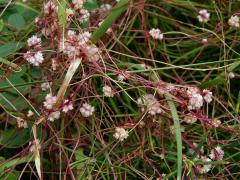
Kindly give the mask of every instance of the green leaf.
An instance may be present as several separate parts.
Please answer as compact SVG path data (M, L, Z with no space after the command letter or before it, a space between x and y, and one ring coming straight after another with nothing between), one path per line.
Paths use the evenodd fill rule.
M15 14L10 15L8 19L8 23L13 26L18 30L19 30L23 29L26 23L23 17L19 14L15 13Z
M28 156L17 158L9 161L9 160L4 161L0 163L0 173L1 173L5 170L16 166L17 165L28 162L35 160L32 158L32 155L28 155Z
M4 27L4 23L2 19L0 21L0 33L2 31Z
M66 6L66 2L67 1L63 0L59 2L59 7L58 5L59 9L58 7L58 13L59 25L61 28L65 28L67 21Z
M19 67L14 63L11 62L6 59L0 57L0 63L2 63L12 67L17 70L20 70L20 67Z
M217 85L221 84L225 84L227 81L228 80L218 77L220 78L216 78L212 80L211 80L200 85L200 89L206 89L208 87Z
M182 141L180 125L179 118L178 116L176 107L173 101L171 96L167 94L166 97L167 102L171 112L174 123L175 132L177 144L177 180L181 180L182 168Z
M107 17L103 22L99 28L95 31L94 32L92 36L92 41L95 43L100 39L112 24L124 11L128 8L129 0L122 0L120 1L119 1L117 5L113 8Z
M90 11L95 9L98 8L98 4L97 0L89 0L84 4L84 8Z
M29 104L20 96L19 95L17 96L11 94L7 92L3 92L5 93L0 93L0 106L3 106L6 110L11 111L17 111L17 110L19 111L24 110L29 108Z
M18 148L24 145L29 142L30 138L30 136L31 132L29 128L25 128L27 129L7 129L3 131L0 132L0 144L4 146L4 147L11 148Z
M0 57L5 57L11 54L12 54L23 47L24 43L18 42L19 43L15 42L11 42L0 46Z

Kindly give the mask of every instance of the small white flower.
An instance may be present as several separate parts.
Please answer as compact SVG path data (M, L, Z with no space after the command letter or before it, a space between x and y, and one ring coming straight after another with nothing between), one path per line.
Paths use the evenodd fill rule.
M57 12L58 8L52 0L49 0L48 2L44 4L44 13L47 14L51 14L53 12Z
M88 61L92 62L94 61L98 61L100 58L99 49L94 45L89 45L85 47L86 52L85 52L88 57Z
M211 123L212 123L213 126L217 128L218 127L221 125L221 121L215 118L216 119L213 119Z
M74 9L77 10L82 8L84 3L85 3L85 0L72 0L73 6L74 4Z
M77 19L81 22L79 23L83 23L89 20L90 15L89 11L85 9L81 9L80 12L80 17Z
M231 79L235 78L235 74L232 72L231 71L228 75L230 79Z
M71 110L73 110L73 105L72 100L71 102L68 98L66 101L65 99L63 105L62 110L65 114L66 113Z
M205 45L208 44L208 39L205 38L201 40L201 43Z
M192 124L196 122L197 120L196 116L189 114L184 117L184 121L190 124Z
M67 35L69 39L77 38L76 37L76 32L72 30L68 30Z
M50 83L48 82L44 82L46 83L42 83L41 86L42 91L45 91L49 89L50 87Z
M27 40L28 46L31 47L36 48L37 47L41 47L41 38L39 38L35 35L32 36L32 37Z
M55 112L51 112L48 117L48 121L54 122L52 121L56 120L60 118L60 111L53 111Z
M207 13L209 12L205 9L201 9L203 10L200 10L198 16L197 17L199 21L200 22L201 22L205 23L209 21L210 17L210 13Z
M89 41L91 37L91 33L87 31L78 35L79 45L81 45L85 44Z
M28 126L27 121L19 117L16 118L16 123L18 128L28 128Z
M212 160L204 156L202 156L200 160L204 163L200 165L197 165L196 167L197 171L201 174L204 174L210 171L212 166L209 162L213 161ZM195 159L198 160L200 159Z
M99 11L100 15L104 15L106 13L111 10L112 6L109 4L102 4L100 7Z
M109 97L113 97L114 95L114 93L111 87L107 85L103 86L103 90L102 88L104 96Z
M161 40L163 39L163 35L160 30L161 29L156 29L154 28L150 30L149 33L152 37L152 38L156 39Z
M145 111L145 107L146 109L147 110L149 114L154 115L159 114L163 111L162 110L160 106L160 104L155 97L151 94L147 94L142 97L143 98L138 98L137 103L138 101L138 105L142 106L141 110L144 111Z
M37 138L36 140L30 141L29 144L30 148L29 149L30 152L35 152L37 150L41 149L40 142Z
M127 132L124 128L118 127L116 127L115 132L113 136L115 139L122 141L128 137L129 135L128 130Z
M119 73L117 77L118 81L122 81L121 82L125 80L126 78L124 75L120 74Z
M27 117L32 117L34 114L34 112L30 110L29 110L27 114Z
M49 94L47 94L45 98L45 102L43 103L45 108L48 109L52 109L55 103L56 103L57 97L52 95L51 93Z
M206 89L204 89L203 92L203 97L206 102L209 103L212 101L212 92Z
M232 27L239 28L240 24L239 21L239 17L236 15L232 15L228 21L228 24Z
M33 52L27 51L24 55L24 57L29 63L34 65L35 66L39 66L43 61L44 60L42 52L38 51L37 52Z
M191 110L200 109L203 105L203 97L199 94L195 94L191 96L189 100L188 109Z
M92 115L94 111L94 107L87 103L84 103L80 109L80 111L83 117L88 117Z
M217 160L222 160L224 156L224 152L220 146L218 146L212 149L210 154L209 156L212 160L219 161Z
M194 87L190 87L189 89L188 87L187 94L189 97L188 109L191 110L193 110L201 108L203 105L203 99L202 95L199 94L199 90L198 89Z

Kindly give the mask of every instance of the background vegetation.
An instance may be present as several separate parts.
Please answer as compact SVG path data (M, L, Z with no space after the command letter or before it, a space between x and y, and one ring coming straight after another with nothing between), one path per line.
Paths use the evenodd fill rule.
M240 88L239 71L240 59L239 29L229 26L228 21L231 16L239 14L240 2L235 0L196 1L184 0L138 0L134 1L122 0L118 3L114 1L87 0L83 7L90 12L90 20L81 24L76 18L67 23L66 8L71 7L71 1L54 1L58 6L58 11L55 21L59 24L55 38L42 36L41 28L36 26L35 18L43 16L43 1L35 0L20 1L0 0L0 7L0 126L0 179L158 179L238 179L240 175L239 127ZM82 62L72 75L71 82L65 86L66 90L65 98L72 97L74 109L53 122L48 121L44 115L45 111L43 104L46 95L51 91L55 96L63 86L63 82L71 62L65 55L57 50L62 34L66 34L71 29L78 33L86 31L93 33L91 41L101 50L101 60L97 62ZM202 108L203 118L192 124L185 123L183 116L186 112L179 103L181 94L169 94L159 95L157 89L161 88L161 84L169 84L183 88L191 86L195 86L202 90L207 88L213 92L213 101ZM44 62L39 66L33 66L24 59L24 53L28 52L27 41L34 34L42 38L42 50L44 54ZM145 94L151 93L157 97L164 111L162 115L150 116L138 106L137 99ZM211 165L211 170L202 174L196 172L196 167L205 165L207 163L196 159L202 147L206 156L218 144L224 151L223 160L206 162ZM96 109L91 117L84 118L79 110L86 101ZM122 127L129 131L129 136L123 141L116 140L113 135L116 127ZM200 9L207 9L210 14L210 21L206 23L199 22L197 18ZM159 28L164 36L163 40L152 39L148 32L153 28ZM107 84L112 87L115 97L103 97L102 87ZM205 116L211 120L220 120L222 124L218 127L211 126L204 121ZM29 128L18 128L16 118L21 118L27 122ZM32 153L30 143L39 138L41 148L36 148ZM101 4L111 4L113 8L101 14ZM46 91L42 91L41 86L45 81L51 83L50 88ZM51 67L53 58L57 59L58 67L54 72ZM119 73L124 73L126 79L123 83L116 78ZM193 143L198 144L193 153L189 153ZM99 27L99 22L105 19L104 23ZM201 39L207 39L208 43L203 43ZM108 28L112 29L110 33L105 33ZM34 112L30 117L29 111Z

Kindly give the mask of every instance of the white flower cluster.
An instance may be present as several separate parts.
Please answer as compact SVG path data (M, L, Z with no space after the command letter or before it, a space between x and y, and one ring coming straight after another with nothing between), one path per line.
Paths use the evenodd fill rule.
M102 88L103 92L103 95L107 97L113 97L114 95L114 93L111 87L107 85L103 86L103 90Z
M239 28L240 24L239 21L239 17L237 15L233 15L233 17L232 15L228 21L228 23L231 27L238 28Z
M54 122L52 121L56 120L60 118L60 111L53 111L55 112L51 112L48 117L48 121Z
M28 39L27 42L28 45L31 49L31 47L36 48L41 47L41 38L39 38L35 35L34 35Z
M197 164L195 167L198 173L203 174L204 174L210 171L212 167L211 162L211 161L215 161L222 160L224 155L224 152L220 146L214 147L216 148L211 149L209 156L210 158L206 157L208 156L203 155L204 153L203 146L200 151L201 154L197 155L197 157L193 160L196 161L202 161L202 163L201 164ZM191 153L192 154L193 154L195 150L198 146L198 144L194 143L193 146L190 151Z
M218 127L221 125L221 121L215 118L216 119L212 119L211 124L215 127L217 128Z
M48 109L52 109L56 102L57 98L55 95L54 97L51 93L46 95L44 103L43 103L45 108Z
M99 49L94 45L89 43L89 42L91 35L89 32L80 33L78 36L76 33L76 32L69 30L68 32L68 36L65 42L65 47L59 46L63 48L63 52L67 54L70 60L78 57L84 57L85 59L86 60L91 62L92 61L98 61L100 58Z
M19 117L16 118L16 123L18 128L28 128L28 126L27 121Z
M203 92L203 97L206 102L209 103L212 101L212 92L206 89L204 89Z
M94 111L94 107L87 103L84 103L80 109L80 111L83 117L88 117L92 115Z
M39 66L42 62L43 64L43 60L44 60L42 52L39 51L35 52L28 51L24 54L24 58L31 64L35 66Z
M160 29L157 28L157 29L154 28L150 30L149 33L153 39L163 40L161 39L163 39L163 35L160 30Z
M213 148L210 153L209 157L213 160L215 161L222 160L224 156L224 152L220 146L216 146L218 147Z
M85 9L81 9L80 11L80 15L78 19L80 23L83 23L88 21L90 17L90 15L89 11Z
M187 123L192 124L196 122L197 121L197 117L191 114L187 114L184 118L184 121Z
M201 156L200 160L199 158L195 158L196 161L202 161L203 164L200 164L196 166L196 169L198 173L203 174L207 173L211 170L212 166L211 164L210 164L212 160L211 159L204 156Z
M38 49L41 48L41 39L39 38L35 35L34 35L28 39L27 42L29 48L31 48L31 51L27 51L24 55L24 57L29 63L34 65L35 66L39 66L43 61L44 60L42 52Z
M50 89L50 83L48 82L44 82L46 83L42 83L41 86L42 91L46 91L46 90Z
M141 106L141 110L143 111L147 110L150 115L154 115L159 114L163 111L162 110L160 106L160 104L154 96L155 95L149 94L147 94L142 97L138 98L137 103Z
M72 0L72 4L73 4L75 10L83 9L82 8L86 0Z
M206 89L205 88L202 92L202 96L200 93L200 90L198 88L194 87L191 87L187 89L187 94L189 98L188 109L189 110L195 110L200 109L203 105L203 100L208 103L210 103L212 100L212 92Z
M55 104L57 100L57 97L52 95L51 93L50 93L46 95L45 100L43 103L45 108L49 110L52 110L53 109ZM57 110L50 112L50 114L48 114L47 120L53 122L55 120L60 118L60 111L55 111Z
M66 113L69 111L73 110L73 104L71 100L67 99L65 100L64 101L62 109L63 112Z
M198 89L193 87L190 87L189 89L188 87L187 94L189 98L188 109L191 110L200 109L203 105L203 98L201 94L200 94Z
M99 9L99 12L101 16L103 16L112 9L112 6L109 4L102 4Z
M207 13L209 12L205 9L201 9L203 10L200 10L198 16L197 17L199 21L200 22L201 22L205 23L209 21L210 17L210 13Z
M113 136L115 139L122 141L123 141L125 138L126 140L129 135L128 131L123 128L119 127L116 127L115 132Z

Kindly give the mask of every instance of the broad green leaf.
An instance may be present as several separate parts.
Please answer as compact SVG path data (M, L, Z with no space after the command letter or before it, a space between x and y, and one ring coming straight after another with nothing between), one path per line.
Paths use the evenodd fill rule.
M29 142L30 138L30 136L31 132L29 128L23 129L17 129L13 128L15 129L8 129L1 131L0 132L0 144L7 148L18 148L24 145Z
M19 43L15 42L11 42L0 46L0 57L5 57L11 54L13 54L18 50L22 48L24 43L18 42Z
M18 30L19 30L23 29L26 23L23 17L19 14L16 13L11 15L8 17L8 23L13 26Z
M84 4L84 8L90 11L95 9L98 8L98 4L97 0L89 0Z
M3 91L10 92L15 95L20 96L22 94L24 95L30 92L30 88L26 81L20 76L24 75L25 68L21 70L23 71L11 73L8 78L0 78L0 90L2 89ZM27 85L24 85L25 84Z

